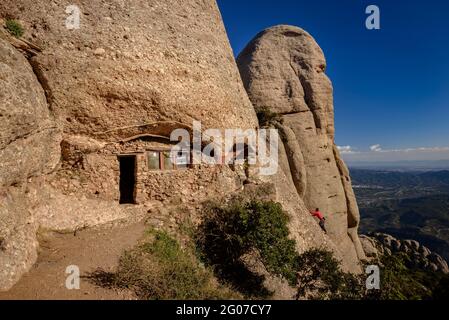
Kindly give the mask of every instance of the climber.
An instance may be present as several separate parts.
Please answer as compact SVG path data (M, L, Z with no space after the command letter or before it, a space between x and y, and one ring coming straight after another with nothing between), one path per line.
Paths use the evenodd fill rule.
M327 234L327 231L325 226L325 222L326 220L322 213L320 211L318 207L315 211L316 212L311 212L312 216L316 217L320 220L319 224L323 231Z

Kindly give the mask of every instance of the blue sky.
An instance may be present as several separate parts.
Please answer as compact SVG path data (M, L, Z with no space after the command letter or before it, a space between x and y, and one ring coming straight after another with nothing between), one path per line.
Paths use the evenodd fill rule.
M278 0L274 1L262 0L218 0L229 37L236 56L260 30L279 24L289 24L301 27L313 35L324 51L328 62L327 73L333 82L335 99L337 144L341 146L346 158L353 160L404 160L449 159L449 1L441 0L414 1L398 0ZM365 26L365 8L373 3L381 9L381 30L367 30Z

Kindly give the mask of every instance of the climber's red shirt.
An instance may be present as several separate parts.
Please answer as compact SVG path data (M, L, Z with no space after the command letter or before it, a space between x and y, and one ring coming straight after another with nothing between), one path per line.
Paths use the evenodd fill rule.
M315 211L311 213L312 215L312 216L316 217L320 220L324 220L324 218L323 214L319 211Z

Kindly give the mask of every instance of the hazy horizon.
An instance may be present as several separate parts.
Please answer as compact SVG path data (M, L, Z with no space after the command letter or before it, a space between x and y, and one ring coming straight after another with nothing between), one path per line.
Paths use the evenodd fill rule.
M346 161L347 164L350 170L358 169L367 170L395 171L415 171L419 172L432 171L449 171L449 160L429 160L421 161L407 160L402 161Z

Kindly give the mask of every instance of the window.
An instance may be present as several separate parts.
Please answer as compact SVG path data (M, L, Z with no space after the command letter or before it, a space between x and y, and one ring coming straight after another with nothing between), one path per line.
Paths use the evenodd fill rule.
M163 158L161 169L164 170L173 170L175 167L172 161L171 157L171 153L170 151L166 151L162 153L161 154Z
M190 151L182 150L177 153L173 153L170 151L147 151L148 162L148 166L149 170L153 171L157 171L161 170L166 171L180 169L187 169L189 164L190 158Z
M175 163L176 167L179 169L185 169L188 167L190 156L190 152L185 150L181 151L180 151L176 154Z
M160 153L156 151L151 151L149 152L148 153L148 166L150 170L160 170Z

